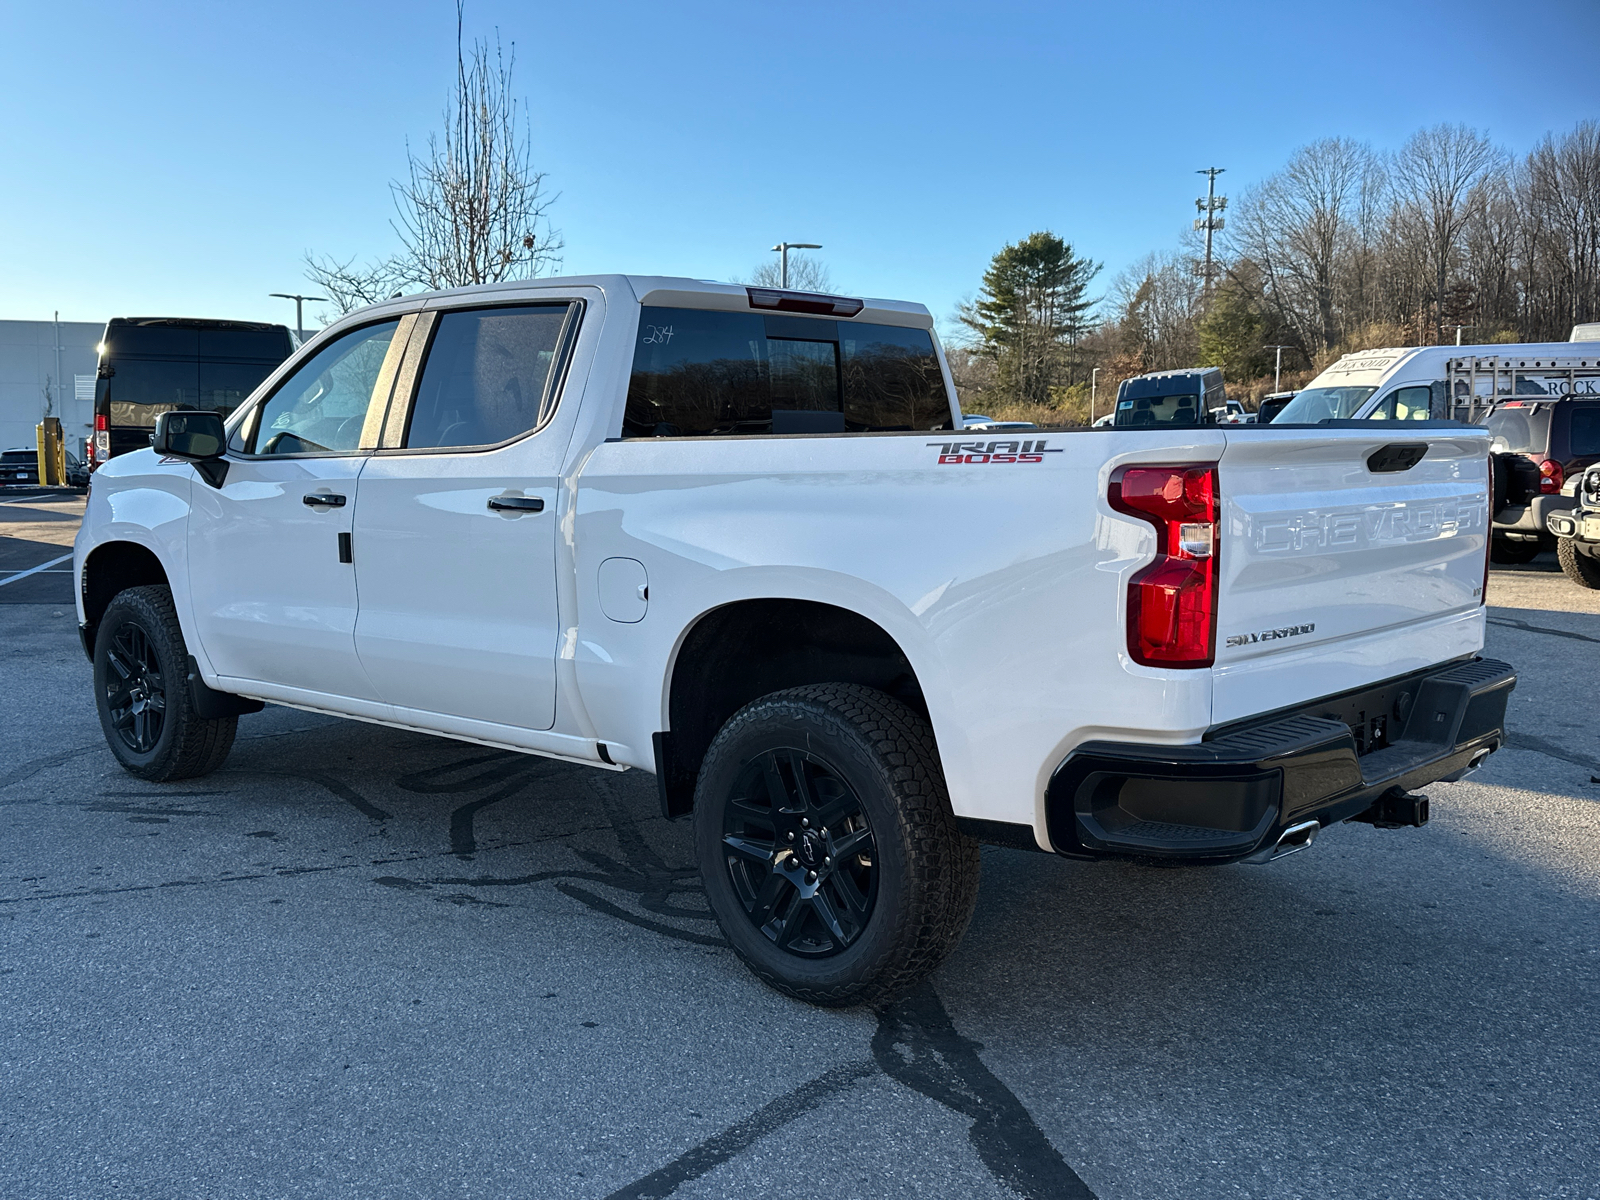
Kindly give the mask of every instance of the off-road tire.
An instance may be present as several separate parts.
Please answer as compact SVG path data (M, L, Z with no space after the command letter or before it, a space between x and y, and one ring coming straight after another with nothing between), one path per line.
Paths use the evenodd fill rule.
M1492 538L1490 558L1493 563L1505 565L1516 565L1530 563L1543 549L1538 541L1513 541L1498 536Z
M237 716L206 719L195 714L187 682L189 656L168 587L153 585L126 589L114 597L98 624L93 666L96 706L109 748L126 771L155 783L203 776L217 770L227 758L236 736ZM159 680L162 702L159 732L145 751L129 743L115 723L112 707L118 673L112 663L113 645L130 626L143 634L158 670L151 675Z
M825 1006L886 1002L904 993L931 973L963 937L975 907L980 871L978 843L957 829L931 727L920 715L882 692L853 684L821 684L780 691L758 699L736 713L713 740L699 774L694 807L696 853L709 904L728 941L753 973L774 988L798 999ZM754 922L738 893L722 837L738 780L753 761L772 752L802 752L852 789L875 839L876 898L856 940L830 957L809 960L782 949Z
M1600 589L1600 557L1580 549L1573 538L1557 538L1557 557L1563 572L1571 581L1587 589Z

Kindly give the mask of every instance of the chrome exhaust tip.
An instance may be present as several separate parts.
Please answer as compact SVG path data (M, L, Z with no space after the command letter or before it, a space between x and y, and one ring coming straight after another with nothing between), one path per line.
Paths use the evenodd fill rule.
M1252 864L1264 864L1300 851L1310 847L1321 829L1320 823L1315 819L1295 824L1286 829L1271 847L1264 848L1242 861Z

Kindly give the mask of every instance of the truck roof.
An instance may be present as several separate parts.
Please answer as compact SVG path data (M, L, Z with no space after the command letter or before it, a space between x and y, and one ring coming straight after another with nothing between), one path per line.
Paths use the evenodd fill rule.
M798 311L785 305L755 306L752 302L752 292L774 296L805 297L849 302L847 307L862 306L852 315L843 309L818 314L863 323L887 324L932 329L933 317L925 305L889 299L839 296L764 288L682 277L611 274L540 277L408 295L402 299L409 302L505 292L577 286L591 286L630 295L642 304L666 307L684 307L736 311Z

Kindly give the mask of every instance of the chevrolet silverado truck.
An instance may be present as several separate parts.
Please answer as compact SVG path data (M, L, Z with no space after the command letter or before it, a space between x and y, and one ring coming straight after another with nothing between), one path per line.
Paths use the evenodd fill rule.
M1270 861L1348 819L1395 827L1427 820L1426 783L1463 777L1500 745L1512 669L1481 657L1489 533L1488 433L1447 420L1072 430L966 429L927 308L910 304L647 277L591 276L509 283L395 299L339 320L283 364L233 413L171 411L158 417L150 448L113 458L96 472L75 554L81 634L107 744L127 771L156 782L215 772L228 756L239 716L270 702L618 771L653 772L664 817L689 817L706 899L730 944L757 976L791 995L822 1004L882 1001L928 974L960 939L975 905L981 842L1081 858L1126 857L1198 864Z

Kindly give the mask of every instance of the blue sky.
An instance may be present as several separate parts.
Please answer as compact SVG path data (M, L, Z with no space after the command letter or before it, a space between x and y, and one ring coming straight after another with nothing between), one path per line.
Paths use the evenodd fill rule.
M1276 168L1297 144L1338 134L1394 149L1419 125L1463 121L1517 152L1600 111L1595 90L1561 83L1564 59L1584 73L1600 39L1597 0L1530 0L1524 3L1012 3L561 3L467 0L468 36L499 34L517 50L517 90L530 107L538 163L548 172L569 273L621 271L727 278L748 273L776 240L817 241L839 291L923 301L942 318L975 287L990 256L1005 243L1047 227L1107 266L1100 282L1149 251L1172 247L1193 217L1201 166L1225 166L1220 190L1232 194ZM102 320L111 315L199 315L292 321L292 306L266 293L308 290L300 261L305 250L372 257L395 249L387 182L404 171L406 138L419 144L438 123L454 71L454 6L445 0L269 5L16 3L0 17L0 318Z

